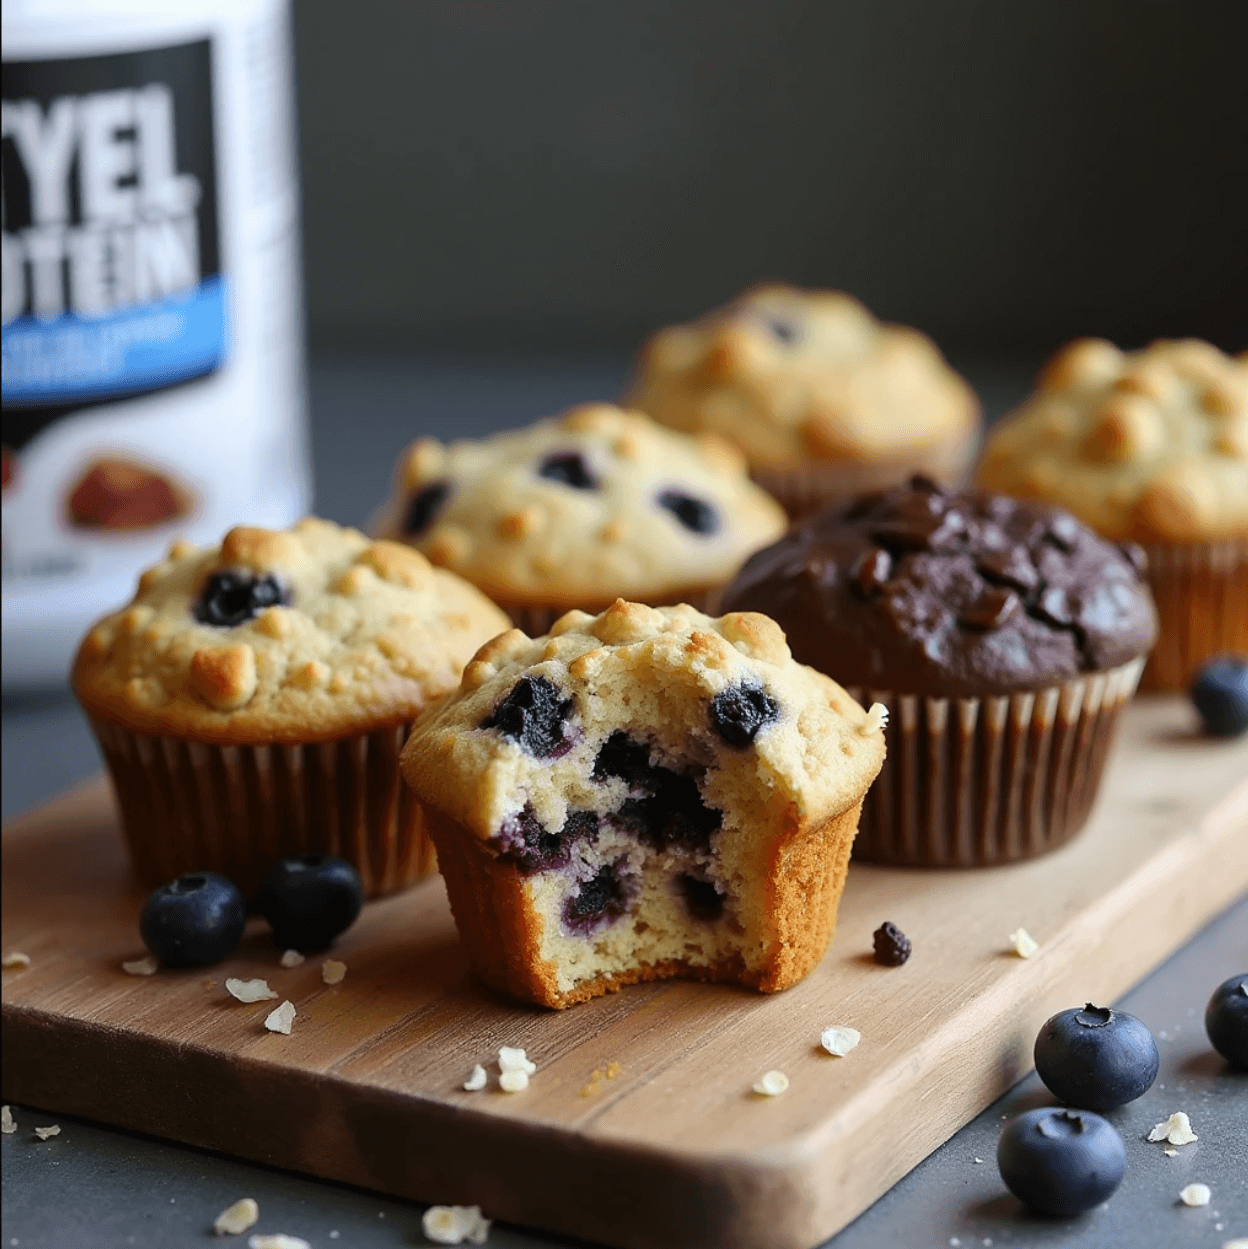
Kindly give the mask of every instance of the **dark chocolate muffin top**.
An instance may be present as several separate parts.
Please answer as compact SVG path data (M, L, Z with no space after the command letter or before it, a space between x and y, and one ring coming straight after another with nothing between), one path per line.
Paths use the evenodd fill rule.
M763 612L784 629L795 658L850 686L934 696L976 697L1038 689L1118 666L1148 652L1156 637L1155 613L1143 579L1144 557L1138 546L1109 544L1060 508L974 491L948 492L920 477L908 486L868 496L795 525L781 540L753 555L727 590L722 610Z

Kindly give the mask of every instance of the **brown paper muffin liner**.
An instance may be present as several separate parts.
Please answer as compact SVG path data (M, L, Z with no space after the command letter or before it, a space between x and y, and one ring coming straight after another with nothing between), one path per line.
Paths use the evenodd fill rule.
M888 752L884 767L865 799L854 860L920 867L978 867L1014 862L1041 855L1063 844L1079 831L1090 813L1122 711L1135 689L1145 662L1142 657L1122 666L1057 686L1021 694L975 698L938 698L862 689L849 690L864 706L877 701L889 708Z
M549 606L538 604L517 604L498 602L498 606L509 616L513 624L531 637L539 637L545 635L559 618L572 608L565 606ZM652 606L670 606L679 603L686 603L708 614L715 614L723 591L723 587L676 592L662 599L651 597L637 600ZM595 614L607 609L613 600L587 604L582 610Z
M862 494L903 484L916 474L927 475L941 484L958 485L964 482L978 449L980 431L977 424L971 431L924 453L878 461L852 463L812 461L780 468L757 467L750 472L753 480L777 499L792 520L796 521Z
M1142 675L1142 691L1185 691L1203 663L1217 656L1233 654L1248 658L1248 539L1191 544L1147 545L1148 579L1158 613L1159 638Z
M263 873L282 857L311 852L327 852L348 859L360 874L366 896L373 897L402 889L434 870L435 856L424 830L420 806L403 782L398 761L411 725L392 726L321 743L256 745L219 745L133 732L99 716L88 716L110 769L133 866L141 881L150 887L190 871L214 870L230 878L249 899L256 896Z

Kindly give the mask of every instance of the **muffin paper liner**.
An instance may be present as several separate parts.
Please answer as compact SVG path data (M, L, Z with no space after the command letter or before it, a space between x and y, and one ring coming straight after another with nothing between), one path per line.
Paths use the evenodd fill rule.
M499 607L509 616L513 624L531 637L539 637L548 633L556 620L574 607L565 606L554 607L537 604L518 604L498 603ZM716 587L708 590L680 591L661 599L651 597L636 600L652 606L668 606L683 602L709 614L715 614L724 587ZM598 613L610 606L610 602L588 604L584 609L592 614Z
M1160 637L1141 678L1142 691L1185 691L1203 663L1219 655L1234 654L1248 658L1248 539L1190 544L1146 545L1149 584L1156 604Z
M1143 657L1117 668L1038 691L981 698L939 698L853 688L849 692L865 706L877 701L889 708L888 753L884 767L865 800L853 857L859 861L925 867L975 867L1029 859L1058 847L1078 833L1090 813L1123 708L1133 694L1145 663Z
M392 726L316 744L220 745L132 732L103 717L89 716L112 777L133 866L140 879L149 887L187 872L211 870L229 877L250 900L256 896L263 873L283 856L325 851L350 861L358 871L367 897L402 890L434 869L436 859L424 829L421 808L403 782L398 761L411 725Z
M956 485L964 481L978 449L980 431L977 424L968 434L924 453L878 461L852 462L809 462L797 465L773 468L759 467L752 470L752 479L780 502L792 520L798 520L861 494L897 486L916 474L926 475L943 484Z

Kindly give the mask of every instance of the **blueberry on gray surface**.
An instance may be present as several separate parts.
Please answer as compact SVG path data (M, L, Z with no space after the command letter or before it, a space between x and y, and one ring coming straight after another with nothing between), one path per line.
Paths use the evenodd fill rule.
M1160 1060L1157 1046L1148 1028L1137 1017L1088 1003L1084 1008L1063 1011L1049 1019L1040 1030L1033 1050L1037 1074L1053 1094L1069 1104L1090 1110L1109 1111L1140 1097L1156 1079Z
M1248 1072L1248 974L1240 974L1232 977L1219 986L1209 1001L1205 1015L1206 1031L1215 1050L1234 1067Z
M275 942L284 949L291 948L307 954L324 950L356 920L363 903L363 890L359 875L351 864L341 858L326 854L311 853L284 859L269 869L262 881L258 898L258 909L272 929Z
M452 486L449 480L441 479L423 486L412 498L404 519L403 532L409 536L419 535L433 523L437 515L451 495Z
M651 762L649 747L628 737L622 730L615 730L599 751L592 773L593 779L600 781L616 778L625 780L629 793L614 817L641 840L658 850L674 847L703 850L709 847L711 836L722 825L722 812L707 805L703 800L695 778Z
M664 490L657 497L657 501L662 508L672 513L684 528L696 534L707 536L715 534L721 528L721 520L717 509L710 503L678 490Z
M544 458L538 469L538 476L581 490L596 490L600 483L587 464L585 458L579 451L553 453Z
M721 738L732 746L743 748L751 745L760 729L778 718L780 705L759 686L742 684L721 692L712 699L710 706L710 723Z
M529 754L537 758L554 758L565 754L573 745L567 734L568 724L574 703L572 698L563 699L558 688L548 677L526 677L520 679L480 725L484 729L495 729L518 744Z
M556 832L549 831L541 822L531 805L526 805L521 812L505 821L497 839L505 857L526 875L539 871L555 870L568 866L572 847L577 841L594 839L598 829L598 816L590 811L569 811L562 828Z
M1109 1198L1120 1184L1126 1169L1126 1150L1120 1134L1106 1120L1091 1112L1047 1107L1028 1112L1007 1124L998 1142L997 1159L1001 1177L1012 1193L1034 1211L1053 1216L1070 1217L1086 1212Z
M694 918L708 922L717 920L722 917L724 909L724 896L712 882L686 873L679 876L678 885L688 911Z
M153 890L146 901L140 916L140 934L146 947L162 966L169 968L193 968L218 963L232 954L241 939L246 921L246 904L238 888L225 877L213 872L196 872L185 874Z
M875 961L881 965L895 967L903 965L908 959L912 951L912 943L895 924L886 921L873 934L873 956Z
M1206 732L1211 736L1236 737L1248 730L1248 660L1226 656L1204 666L1191 686L1190 696L1202 720Z
M626 911L629 900L629 893L618 863L603 865L596 875L581 885L578 891L565 902L563 914L564 923L570 931L585 935L605 924L620 918Z
M220 627L235 627L253 618L266 608L290 602L288 594L273 574L257 574L229 570L210 574L194 607L194 616L200 623Z

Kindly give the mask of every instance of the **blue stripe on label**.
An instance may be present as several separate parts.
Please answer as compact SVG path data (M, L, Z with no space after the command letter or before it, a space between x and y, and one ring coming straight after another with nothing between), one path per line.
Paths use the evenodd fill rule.
M45 323L24 315L3 329L3 402L72 402L153 390L203 375L221 364L227 352L226 311L227 282L221 274L203 281L190 296L174 297L100 318L85 318L71 313Z

